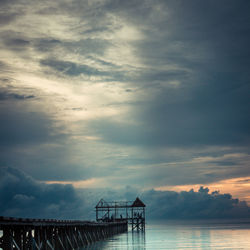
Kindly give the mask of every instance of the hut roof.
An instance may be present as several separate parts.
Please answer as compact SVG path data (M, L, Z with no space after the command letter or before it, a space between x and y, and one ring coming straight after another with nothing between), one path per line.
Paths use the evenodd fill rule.
M137 197L135 201L133 202L132 207L146 207L146 205Z

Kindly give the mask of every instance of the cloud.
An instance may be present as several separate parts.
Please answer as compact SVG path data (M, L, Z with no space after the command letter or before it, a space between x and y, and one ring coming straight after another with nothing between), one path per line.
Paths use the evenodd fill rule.
M48 66L64 74L71 76L77 76L81 74L92 75L104 75L108 74L104 72L100 72L98 69L85 65L79 65L75 63L67 61L51 60L47 59L49 60L42 60L41 63L43 65Z
M236 153L242 159L249 154L250 103L249 68L249 1L195 1L187 2L183 0L171 1L116 1L111 0L95 1L66 0L62 1L46 1L36 4L32 1L1 1L0 21L4 24L0 28L1 37L0 42L1 55L0 68L2 83L5 87L0 89L0 99L2 107L0 111L1 121L0 127L1 161L3 165L19 167L39 180L60 181L78 181L92 179L106 179L107 186L123 185L134 183L139 187L198 184L245 176L249 176L248 163L243 163L240 159L220 158L221 156ZM199 157L204 160L200 162L193 161ZM19 200L26 197L17 196Z
M119 71L117 66L115 70L113 70L113 64L106 62L105 61L93 58L90 57L92 61L96 63L100 67L93 67L96 65L90 66L83 64L76 63L69 61L63 61L51 59L45 59L40 61L41 66L46 66L64 75L71 77L78 77L76 76L84 77L84 79L92 79L93 83L97 81L101 82L104 81L122 81L125 79L124 72ZM113 71L111 73L109 70L110 65ZM106 67L102 69L102 66Z
M2 25L6 25L14 21L18 17L18 13L12 13L4 14L6 13L1 13L0 18L0 24Z
M30 43L31 42L18 38L14 38L16 39L7 39L5 42L7 46L16 47L25 47L29 45Z
M35 144L43 142L47 142L52 140L56 138L53 134L53 124L50 118L45 114L43 115L39 112L26 112L23 110L16 110L16 105L10 108L4 109L4 105L0 110L2 121L0 125L0 135L1 139L0 146L13 146L23 144L21 145ZM7 99L27 100L35 98L31 95L24 96L17 94L9 94L1 94L0 96L3 101Z
M115 120L98 120L94 125L99 133L103 135L103 139L109 142L127 145L184 147L214 145L249 145L249 129L250 125L249 114L249 75L246 70L249 60L246 43L250 41L248 29L249 19L246 14L245 8L249 9L249 4L243 1L244 5L239 5L232 2L226 8L220 3L215 9L212 4L194 1L191 5L180 1L176 3L158 1L166 16L152 21L144 18L142 23L140 15L133 15L130 8L123 6L127 10L120 15L127 15L132 23L138 21L138 26L150 31L145 34L146 38L134 45L136 55L146 67L139 71L139 76L129 80L135 83L139 90L135 96L138 102L133 108L129 118L135 121L133 124L119 123ZM171 82L180 83L174 89ZM239 9L242 11L234 11L234 7ZM117 7L110 8L115 12ZM147 12L141 14L146 17ZM234 13L232 19L230 13ZM241 48L237 45L241 43Z
M63 43L60 40L51 38L51 39L48 37L49 38L39 39L35 41L34 42L34 47L39 51L44 52L48 52L56 49L56 47L61 45Z
M153 190L143 193L141 197L143 201L147 204L148 217L152 219L200 219L223 218L249 218L250 213L250 209L245 202L235 199L229 194L221 194L218 192L214 192L210 194L208 188L201 187L197 193L192 190L188 191L177 192L171 191L157 191Z
M77 219L84 218L84 210L83 201L78 196L72 185L43 184L26 175L22 172L16 169L10 168L1 168L0 171L1 180L0 185L0 212L2 216L27 217L34 218L38 218Z
M90 209L96 205L98 201L102 198L107 201L124 200L134 200L138 195L146 205L146 215L148 220L180 219L218 219L225 218L229 219L236 218L249 218L250 214L250 209L246 202L238 199L232 198L231 194L227 193L224 194L217 191L209 193L209 189L201 186L197 192L192 189L189 191L182 191L178 192L172 191L163 191L149 190L143 191L132 186L127 186L120 189L79 189L79 193L85 198L87 207Z
M3 49L4 47L5 52L5 54L7 50L11 50L10 51L22 53L24 50L27 54L29 49L32 45L31 44L30 38L25 34L23 34L17 31L13 31L5 30L1 31L0 29L1 35L1 45ZM7 61L9 61L8 58Z
M0 214L4 216L27 217L36 218L93 219L94 217L93 209L97 202L102 198L108 201L117 200L133 200L139 195L140 197L147 206L147 218L152 219L195 219L226 218L248 218L250 214L250 210L246 203L237 199L233 199L230 194L221 194L217 191L210 194L208 188L201 187L197 193L192 190L179 192L169 191L159 191L151 190L142 192L141 190L131 186L127 186L121 189L75 189L72 185L56 184L46 184L39 182L17 169L11 168L0 168L0 177Z
M35 98L35 96L33 95L23 95L15 93L1 92L0 93L0 101L5 100L14 99L19 100L23 100Z
M246 9L249 9L249 3L243 0L241 5L230 0L230 4L214 3L216 8L210 3L193 1L189 4L179 1L175 2L167 1L158 1L154 4L144 3L143 7L138 5L137 0L132 3L117 5L112 2L105 8L113 13L119 13L119 17L126 17L130 24L135 26L143 32L145 38L132 44L134 55L143 66L134 68L133 76L126 76L129 83L127 87L133 86L136 90L133 94L134 104L126 118L120 122L117 118L91 121L90 128L96 128L96 133L109 143L116 143L120 145L166 147L202 147L214 145L225 146L249 146L249 131L250 123L249 114L250 100L249 96L250 90L248 69L249 59L247 45L250 41L248 29L250 21ZM134 122L122 122L126 120Z
M0 61L0 68L1 66L0 72L5 70L9 67L7 65L4 61Z
M0 5L1 5L5 7L5 5L9 5L14 3L18 1L16 0L9 0L11 1L7 0L2 0L0 1Z

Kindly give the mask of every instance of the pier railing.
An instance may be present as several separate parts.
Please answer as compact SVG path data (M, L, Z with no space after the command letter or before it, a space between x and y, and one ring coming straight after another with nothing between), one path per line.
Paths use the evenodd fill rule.
M86 246L92 243L112 236L121 233L126 232L128 228L127 221L105 222L96 222L86 221L70 220L36 219L29 219L6 217L0 217L0 249L7 250L17 249L20 250L31 250L35 249L42 250L46 250L50 249L53 250L62 249L66 250L71 249L78 249L84 246Z

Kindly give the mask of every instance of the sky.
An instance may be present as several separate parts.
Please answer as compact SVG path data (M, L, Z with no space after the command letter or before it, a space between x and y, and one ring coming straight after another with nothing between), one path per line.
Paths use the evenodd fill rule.
M160 199L165 201L164 211L158 212L164 217L175 217L174 206L185 207L181 216L192 213L187 208L189 199L196 201L197 209L201 204L200 200L219 202L219 207L233 207L232 214L246 214L250 200L250 18L250 4L248 0L211 0L207 1L189 0L137 0L64 0L58 1L0 0L0 171L1 175L0 198L6 203L0 207L0 214L12 216L55 216L62 210L61 217L82 216L82 211L86 211L103 196L109 198L130 198L139 195L149 202L153 212ZM204 212L205 202L196 217L224 217L213 210L215 206L211 205L211 210L218 214ZM47 204L38 214L32 214L33 209L42 205ZM70 199L65 199L65 192Z

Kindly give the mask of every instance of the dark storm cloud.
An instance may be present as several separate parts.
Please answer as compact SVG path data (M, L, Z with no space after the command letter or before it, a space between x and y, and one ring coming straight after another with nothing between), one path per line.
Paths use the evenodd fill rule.
M193 67L204 70L206 72L211 69L216 72L220 72L222 68L228 73L229 66L232 71L236 66L236 70L246 70L245 63L249 63L249 51L246 46L249 42L249 18L248 13L250 6L248 1L222 1L218 2L214 1L192 1L188 3L184 1L156 1L162 8L161 14L165 16L159 18L144 20L146 27L148 24L148 39L140 44L139 50L142 58L152 66L152 61L158 65L168 62L173 62L178 65L187 66L191 69ZM140 16L134 16L133 18L142 23Z
M233 199L230 194L221 194L217 192L208 193L208 188L201 187L199 191L195 193L192 189L189 192L185 191L180 192L180 193L172 191L157 191L153 190L149 191L143 193L141 197L145 204L148 204L147 208L148 212L147 216L152 219L200 219L223 218L249 218L250 214L250 209L245 202L240 201L237 199Z
M174 136L180 138L180 142L176 139L177 144L187 143L208 144L240 144L246 140L249 141L249 114L250 100L249 95L250 91L248 66L250 65L249 56L249 50L247 45L250 41L249 28L250 21L248 13L250 7L249 2L245 1L236 2L232 1L221 3L192 1L192 3L187 3L184 1L168 2L167 5L172 12L171 19L174 25L170 32L171 33L170 42L181 42L186 49L193 53L188 59L183 52L184 60L171 50L171 60L191 70L188 77L184 82L180 89L172 90L167 89L160 94L145 111L146 122L149 122L152 127L161 132L155 134L159 138L162 131L163 139L175 142ZM155 57L161 59L160 64L169 59L167 50L164 57ZM203 48L206 57L200 58L200 48ZM158 47L159 51L163 51L159 40ZM151 50L141 50L144 54ZM175 80L179 80L178 75Z
M249 218L250 214L250 209L246 203L246 202L235 199L229 194L222 194L218 191L210 193L208 188L200 187L198 192L192 191L194 190L177 192L173 191L163 191L149 190L143 192L130 186L128 186L123 189L117 190L111 189L101 190L95 189L82 190L82 193L88 202L88 207L90 208L95 206L98 200L102 198L107 201L118 200L129 200L133 201L138 196L146 205L146 216L149 220L158 219L160 220L165 219L201 219L224 218Z
M38 182L29 176L26 175L22 172L16 169L10 168L0 168L0 201L1 199L0 208L0 214L3 216L26 217L35 218L53 218L78 219L84 217L84 209L83 200L79 198L75 190L71 185L47 184L43 184Z
M156 101L142 112L142 119L146 127L152 128L151 133L152 139L149 138L149 142L170 145L184 146L193 145L239 145L249 143L249 133L250 123L249 112L250 102L249 96L250 86L239 86L234 89L227 91L225 83L225 89L221 91L217 88L212 86L212 84L196 88L197 93L190 93L190 100L186 96L181 100L182 93L177 93L178 102L168 103L168 101L162 102L168 98L169 94L167 91L162 93Z
M136 5L136 1L125 6L126 11L121 11L121 15L127 16L132 23L138 22L138 27L147 30L143 33L148 38L135 43L136 53L148 67L147 71L142 70L139 77L130 80L134 81L139 90L138 95L152 89L150 99L133 107L134 114L130 114L129 119L136 120L139 125L121 124L114 121L99 120L93 123L104 139L110 142L129 145L168 146L227 145L248 145L250 132L250 95L249 72L250 58L249 54L250 34L249 30L250 24L250 19L249 15L250 5L248 1L223 1L217 2L191 1L191 3L183 1L156 1L161 7L159 18L141 20L142 16L148 15L154 10L146 8L142 15L134 15L129 6ZM178 69L168 69L169 65ZM117 7L110 7L115 12ZM166 65L166 70L159 69ZM141 12L145 8L140 8Z
M142 192L129 186L121 190L109 189L102 190L96 189L82 189L76 190L71 185L53 184L43 184L33 179L17 169L9 168L0 168L0 185L0 215L5 216L43 218L78 219L92 219L94 215L92 211L99 199L103 198L108 201L115 200L134 200L140 192L140 197L147 206L147 218L152 219L192 219L225 218L248 218L250 214L249 208L246 203L232 198L231 194L221 194L217 192L209 193L207 188L201 187L198 193L192 190L188 192L184 191L179 193L171 191L156 191L154 190Z

